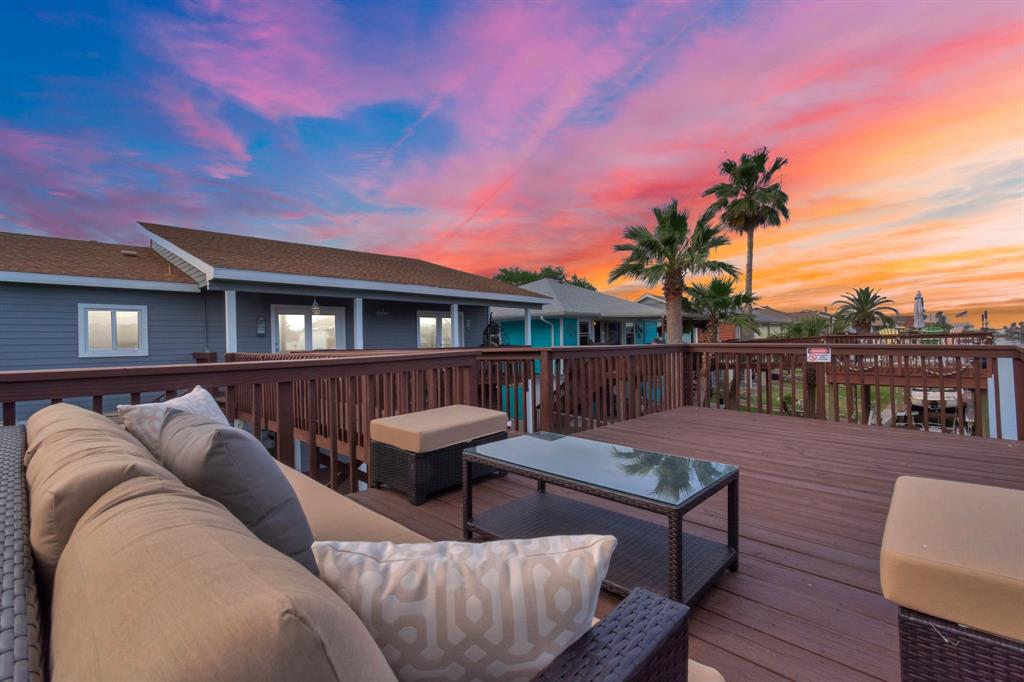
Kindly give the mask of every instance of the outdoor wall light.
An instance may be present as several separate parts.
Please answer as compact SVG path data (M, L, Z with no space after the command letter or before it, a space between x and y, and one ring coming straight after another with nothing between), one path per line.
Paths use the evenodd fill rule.
M319 315L321 311L320 305L315 297L314 298L311 307L311 315Z
M261 315L256 318L256 334L258 337L262 337L266 335L266 319Z

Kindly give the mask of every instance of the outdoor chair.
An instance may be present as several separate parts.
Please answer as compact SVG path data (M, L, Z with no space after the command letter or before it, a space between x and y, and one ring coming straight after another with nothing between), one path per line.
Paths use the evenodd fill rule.
M900 606L899 619L901 678L906 681L943 680L1024 680L1024 491L964 483L903 476L896 481L884 533L880 562L883 596Z

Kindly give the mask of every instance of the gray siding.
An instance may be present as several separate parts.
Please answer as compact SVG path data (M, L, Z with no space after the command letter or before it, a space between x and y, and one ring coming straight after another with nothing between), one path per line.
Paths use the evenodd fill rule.
M183 259L169 251L163 247L155 243L151 243L151 248L176 267L195 280L201 286L205 286L206 282L206 276L202 271L196 268Z
M12 284L0 285L0 370L192 363L192 352L209 349L223 353L223 298L218 294L151 291L141 290L145 283L140 283L140 290ZM149 356L141 357L79 358L78 353L78 303L147 305ZM221 321L219 326L209 324L215 322L218 307Z
M41 285L3 284L0 288L0 371L12 370L194 363L192 352L207 350L224 353L223 320L223 296L219 293L187 293ZM80 358L78 334L78 303L147 305L147 318L149 355L141 357ZM18 403L16 417L20 422L46 405L45 400ZM111 412L118 403L128 403L128 395L110 395L104 402L104 409ZM67 401L88 408L89 398ZM152 399L155 395L144 394L143 401Z
M449 311L451 306L438 304L364 300L364 345L366 349L415 349L417 345L417 311ZM466 326L463 336L463 345L471 347L481 345L482 333L487 321L488 310L486 306L463 306L459 309L464 315Z

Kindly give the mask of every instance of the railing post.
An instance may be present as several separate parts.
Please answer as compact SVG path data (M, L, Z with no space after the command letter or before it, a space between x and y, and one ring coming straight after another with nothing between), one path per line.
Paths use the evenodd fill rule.
M474 358L471 364L465 367L463 374L463 399L466 405L479 406L478 373L478 359Z
M540 399L540 431L553 431L553 404L554 390L552 368L552 358L550 350L542 350L540 355L541 369L539 386L535 386L535 390L539 391Z
M820 363L814 363L815 381L815 397L816 409L814 417L820 419L826 419L826 364Z
M277 459L284 464L294 468L295 463L294 442L294 389L292 381L280 381L277 385L278 402L277 409L277 427L276 447Z
M1014 388L1013 395L1017 431L1016 436L1018 440L1024 440L1024 351L1012 359L1013 369L1013 384Z

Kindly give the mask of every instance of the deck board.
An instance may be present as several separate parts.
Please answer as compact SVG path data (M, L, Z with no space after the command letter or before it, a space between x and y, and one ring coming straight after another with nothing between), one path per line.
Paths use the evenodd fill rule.
M592 430L579 435L621 444L736 464L741 470L740 571L722 577L691 616L691 656L720 670L728 680L898 680L897 609L879 595L878 553L892 486L898 475L915 475L1024 489L1024 443L823 422L816 420L695 408L683 408ZM394 491L368 490L351 497L433 539L461 539L461 492L449 492L414 508ZM532 481L513 476L479 483L474 489L474 508L480 512L534 491ZM725 496L720 494L687 516L685 531L708 537L723 538L725 526ZM658 516L559 489L561 493L664 524ZM605 593L599 605L599 616L609 612L619 600Z

